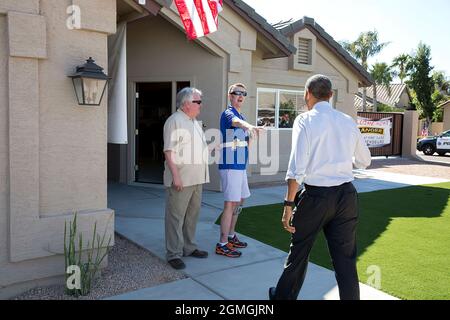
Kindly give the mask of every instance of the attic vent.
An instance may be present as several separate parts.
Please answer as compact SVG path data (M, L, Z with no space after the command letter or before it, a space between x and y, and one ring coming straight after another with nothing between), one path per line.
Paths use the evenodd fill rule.
M312 56L312 40L310 39L299 38L299 45L297 55L298 59L298 63L301 64L311 65L312 61L311 62Z

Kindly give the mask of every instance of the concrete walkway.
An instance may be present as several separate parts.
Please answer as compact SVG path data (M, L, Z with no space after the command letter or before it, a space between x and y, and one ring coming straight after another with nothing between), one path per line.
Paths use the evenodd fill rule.
M214 223L221 212L223 204L223 194L215 192L205 191L197 230L197 242L200 248L209 252L208 259L198 259L185 256L186 269L183 270L189 278L131 292L110 298L122 300L131 299L174 300L216 300L220 299L241 300L268 300L267 291L269 287L275 285L282 271L287 253L240 234L241 239L249 243L248 248L242 249L243 255L236 259L228 258L214 254L215 245L218 240L220 228ZM165 260L164 223L165 190L157 187L134 187L118 184L113 184L108 186L108 206L116 211L115 229L118 233ZM398 188L413 185L438 183L448 181L442 179L395 174L365 170L355 170L355 186L359 192L368 192L378 190ZM339 299L337 286L333 271L310 263L304 284L298 299L312 300ZM283 202L286 186L271 187L251 189L251 198L245 203L245 207ZM374 300L390 300L396 298L361 283L361 299Z

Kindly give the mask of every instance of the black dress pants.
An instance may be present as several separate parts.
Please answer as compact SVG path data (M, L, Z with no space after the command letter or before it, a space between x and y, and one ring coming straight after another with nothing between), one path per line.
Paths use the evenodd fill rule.
M318 187L306 185L304 189L297 194L295 199L296 207L293 214L292 224L296 228L296 232L292 235L290 250L283 271L276 288L274 298L276 300L296 300L305 279L310 252L318 234L323 228L334 268L341 300L359 300L360 296L358 276L356 266L356 230L358 214L357 201L357 193L352 183L348 182L338 186L330 187Z

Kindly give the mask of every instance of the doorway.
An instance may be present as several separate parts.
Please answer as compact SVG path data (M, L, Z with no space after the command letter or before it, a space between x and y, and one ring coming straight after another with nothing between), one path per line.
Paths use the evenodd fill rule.
M190 81L181 81L177 82L137 82L136 87L135 152L135 181L142 183L163 184L164 163L163 142L163 127L165 122L174 110L175 96L182 88L190 86Z

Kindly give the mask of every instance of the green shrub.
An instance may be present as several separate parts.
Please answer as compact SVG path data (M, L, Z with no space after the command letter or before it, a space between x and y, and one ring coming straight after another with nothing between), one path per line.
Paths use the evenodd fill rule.
M65 290L66 294L73 296L84 296L90 294L92 283L97 273L102 262L108 253L110 244L112 240L110 236L106 245L105 246L106 227L102 237L97 233L97 223L95 223L91 242L88 240L87 245L87 249L83 251L83 240L82 233L80 232L77 239L77 213L75 213L73 221L69 222L69 231L67 235L67 224L65 221L64 230L64 248L66 284ZM67 282L70 276L67 272L69 266L77 266L80 271L80 288L69 289ZM83 252L85 252L85 257L83 257ZM76 247L78 241L78 250Z

